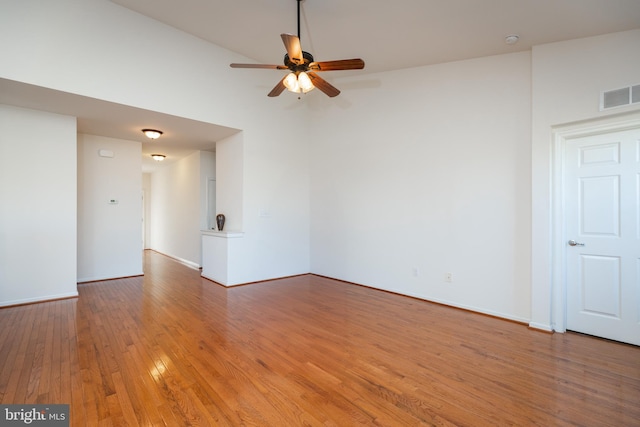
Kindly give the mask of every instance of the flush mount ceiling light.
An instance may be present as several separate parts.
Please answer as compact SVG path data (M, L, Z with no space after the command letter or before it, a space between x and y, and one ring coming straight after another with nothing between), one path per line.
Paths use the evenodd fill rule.
M154 140L159 138L163 133L163 132L158 130L152 129L142 129L142 132L149 138Z
M165 155L161 154L151 154L151 157L155 160L159 162L164 160L166 157Z

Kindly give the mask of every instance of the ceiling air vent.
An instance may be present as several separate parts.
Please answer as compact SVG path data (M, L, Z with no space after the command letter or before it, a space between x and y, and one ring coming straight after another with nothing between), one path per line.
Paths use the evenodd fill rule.
M600 109L603 110L628 105L635 103L640 103L640 85L633 86L602 92Z
M640 85L634 85L636 86L632 86L631 90L632 94L632 98L631 103L640 103Z

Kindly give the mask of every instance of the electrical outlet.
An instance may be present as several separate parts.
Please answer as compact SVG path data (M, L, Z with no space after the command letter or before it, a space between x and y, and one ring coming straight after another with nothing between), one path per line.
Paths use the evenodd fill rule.
M449 282L453 282L453 274L451 272L447 272L446 274L445 272L445 281L451 283Z

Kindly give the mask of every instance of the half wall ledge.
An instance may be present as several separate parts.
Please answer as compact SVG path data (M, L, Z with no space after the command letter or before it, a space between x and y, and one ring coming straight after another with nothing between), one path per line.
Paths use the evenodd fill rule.
M201 230L202 242L202 271L201 276L225 286L232 286L240 284L237 279L239 275L238 267L236 267L238 258L240 254L240 246L244 233L239 231L227 231Z

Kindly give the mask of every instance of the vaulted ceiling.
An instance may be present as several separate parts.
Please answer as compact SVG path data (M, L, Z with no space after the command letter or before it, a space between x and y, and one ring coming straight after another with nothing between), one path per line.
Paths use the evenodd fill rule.
M534 45L640 28L640 0L404 0L400 1L378 0L302 0L301 5L301 40L303 49L312 53L317 61L359 57L366 61L365 72L377 72L527 50ZM297 0L180 0L110 0L125 7L263 63L281 64L284 50L279 34L286 33L297 34ZM518 43L511 45L505 44L505 36L519 35Z
M312 53L320 61L360 57L366 61L366 68L356 73L371 73L528 50L535 45L640 28L640 0L302 0L301 5L301 40L303 49ZM281 64L285 50L279 35L284 32L297 34L297 0L109 0L114 3L243 55L258 63ZM174 130L173 139L164 137L163 147L173 160L197 149L213 149L212 135L222 138L237 130L182 119L34 87L0 79L0 103L43 109L78 117L78 131L123 139L140 140L140 133L133 135L130 130L132 120L171 122ZM153 164L143 146L143 161L149 171ZM505 44L505 36L518 35L520 40L514 44ZM334 73L355 73L350 71Z

